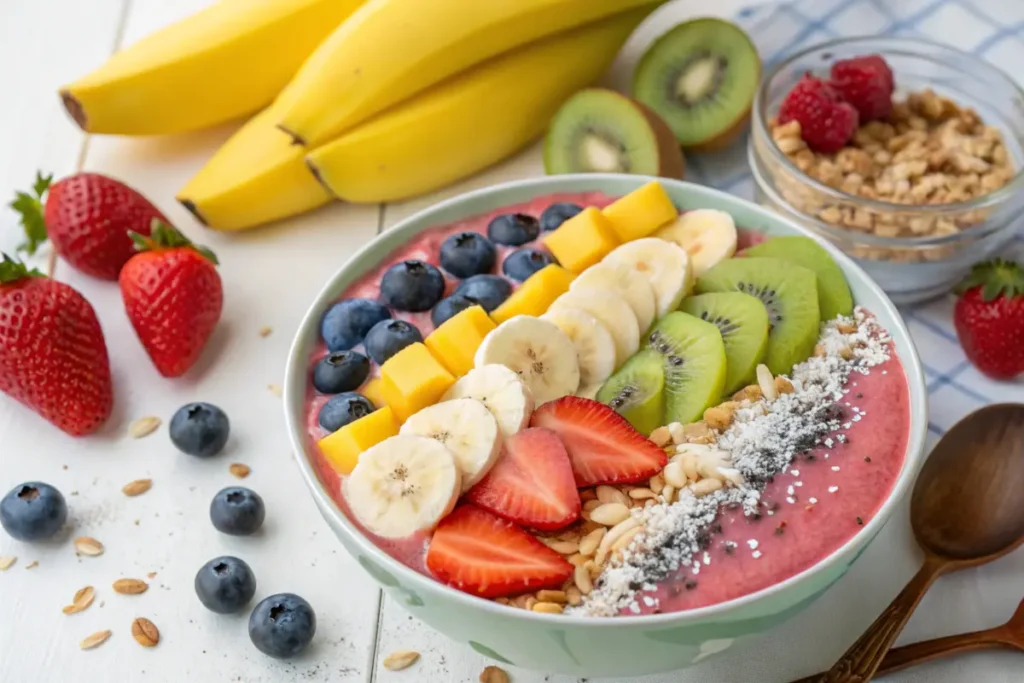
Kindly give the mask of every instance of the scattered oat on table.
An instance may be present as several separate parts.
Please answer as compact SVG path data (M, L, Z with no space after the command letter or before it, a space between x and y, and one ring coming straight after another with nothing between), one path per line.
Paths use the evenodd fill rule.
M131 631L133 637L138 643L144 647L154 647L160 642L160 635L158 629L151 621L143 617L139 617L132 622Z
M484 668L479 677L479 683L509 683L510 680L508 674L501 668L492 665Z
M269 391L279 398L283 396L283 393L282 389L279 385L271 383L267 387Z
M239 463L233 463L229 465L229 472L236 477L241 479L247 477L251 472L251 468L245 464Z
M116 580L113 584L113 588L115 592L124 595L135 595L143 593L149 588L147 582L132 578L123 578Z
M2 556L0 559L0 571L4 571L11 567L16 561L18 557L12 556Z
M26 565L25 569L28 570L32 569L40 565L38 561L33 561Z
M62 610L64 614L72 614L84 611L92 604L95 596L95 589L91 586L87 586L78 590L73 597L72 604L65 606Z
M259 333L260 337L264 338L269 337L273 330L270 326L264 326L259 329Z
M126 496L133 497L140 495L148 491L152 485L152 479L138 479L128 483L122 489L122 491Z
M384 667L392 671L399 671L407 668L416 662L420 658L420 654L415 651L396 651L387 656L383 661Z
M147 573L147 578L152 579L156 577L157 576L157 572L156 571L152 571Z
M79 537L74 540L74 546L77 554L88 556L98 556L104 554L104 547L102 543L91 537Z
M87 650L95 648L107 641L112 634L112 630L101 630L103 631L98 631L88 636L80 642L80 649Z
M137 420L130 425L129 432L130 436L135 439L142 438L151 434L159 428L162 422L159 417L151 416L147 416Z

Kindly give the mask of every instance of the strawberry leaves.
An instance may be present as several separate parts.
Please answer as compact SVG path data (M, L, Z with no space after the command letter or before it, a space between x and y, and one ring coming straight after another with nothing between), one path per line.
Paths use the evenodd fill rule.
M1024 295L1024 271L1019 264L1003 259L996 259L976 264L969 275L958 286L956 291L959 295L977 287L981 288L980 292L983 301L990 302L1002 295L1009 299Z
M148 237L132 231L127 232L138 252L153 251L180 248L191 248L215 265L219 265L219 261L214 253L206 247L192 243L188 238L175 228L155 218L152 222L151 233Z
M22 226L26 236L26 242L17 249L30 255L35 254L39 246L47 240L47 230L43 212L43 199L52 182L53 174L45 175L38 171L32 189L32 193L22 192L17 192L14 200L8 205L20 215L19 221Z
M35 269L30 269L23 263L12 258L7 253L1 253L2 259L0 262L0 284L7 284L12 283L27 277L43 277L42 273Z

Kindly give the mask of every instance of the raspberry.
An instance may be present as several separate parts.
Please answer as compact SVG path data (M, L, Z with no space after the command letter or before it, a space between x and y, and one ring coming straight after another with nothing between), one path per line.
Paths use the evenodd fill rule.
M843 100L841 94L827 82L807 74L789 92L780 107L778 121L783 124L795 119L801 126L801 136L810 148L821 153L833 153L838 151L850 141L858 126L858 114L855 108Z
M892 94L894 90L894 78L890 67L880 55L870 55L841 61L834 63L831 70L831 83L852 106L856 108L862 121L866 121L886 118L892 113Z

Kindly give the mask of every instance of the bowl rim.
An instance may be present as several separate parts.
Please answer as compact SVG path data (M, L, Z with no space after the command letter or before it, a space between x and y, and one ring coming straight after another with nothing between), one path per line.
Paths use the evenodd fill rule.
M759 156L754 149L756 137L764 137L773 161L781 166L795 178L804 182L815 191L831 199L879 213L921 213L939 217L950 214L959 214L997 206L1024 189L1024 166L1018 168L1009 182L1002 187L966 201L932 205L903 204L868 198L828 186L798 168L775 144L767 127L767 93L773 79L784 69L808 55L835 47L867 42L892 44L893 49L881 51L885 54L896 54L928 59L931 55L921 54L925 50L941 53L988 71L991 76L1001 81L1019 101L1024 101L1024 88L999 67L966 51L928 39L896 36L855 36L838 38L816 44L787 56L773 65L764 75L756 91L752 109L752 129L748 145L751 156ZM956 241L972 231L969 230L949 236L931 237L876 237L880 245L905 247L938 245ZM915 45L922 51L916 52L912 50Z
M285 378L284 408L286 425L300 472L322 515L356 547L405 583L416 585L442 599L454 600L466 609L483 611L501 619L516 619L528 624L591 628L660 627L685 625L727 615L729 611L764 600L820 572L872 541L912 486L923 460L927 423L927 390L919 356L901 314L880 287L850 258L803 226L745 199L714 189L683 181L649 176L607 173L542 176L505 182L463 193L428 206L403 219L362 246L328 279L303 317L289 349ZM305 417L302 413L308 378L308 354L314 345L323 311L340 296L338 282L351 276L349 272L394 232L420 222L417 232L442 224L432 216L475 199L512 190L535 190L535 197L553 193L598 191L571 187L593 181L622 182L635 187L654 180L683 190L696 197L710 197L743 207L788 225L795 233L812 238L827 249L848 276L852 276L879 298L879 307L894 323L886 328L893 340L902 339L908 352L899 356L908 384L909 431L903 466L892 490L870 521L832 553L802 571L772 586L726 601L691 610L645 615L623 615L609 618L569 615L554 615L511 609L498 603L457 590L411 568L378 547L355 527L322 485L305 445ZM361 276L379 264L379 260L358 269Z

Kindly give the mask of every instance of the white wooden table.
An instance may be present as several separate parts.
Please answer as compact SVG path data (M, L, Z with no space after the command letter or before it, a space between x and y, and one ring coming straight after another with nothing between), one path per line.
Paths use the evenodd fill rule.
M0 533L0 555L17 555L17 564L0 574L0 683L303 681L475 681L487 661L422 625L382 595L367 575L346 555L316 511L293 465L278 398L267 386L280 382L291 335L321 284L361 245L405 216L442 197L505 180L543 173L537 148L436 196L389 206L336 206L269 228L232 236L202 230L173 200L173 194L230 133L230 128L168 139L85 138L66 118L55 94L56 87L102 62L113 50L203 6L209 0L4 0L0 5L0 196L28 186L37 168L63 175L82 169L100 171L123 179L150 197L179 227L220 254L226 293L225 315L198 368L177 382L159 378L123 315L117 286L85 278L58 261L54 275L81 290L98 310L112 359L117 403L114 417L100 435L76 441L0 395L0 490L35 478L56 485L69 497L73 527L66 536L44 545L21 544ZM804 613L747 650L731 652L692 671L644 679L651 683L686 682L769 683L808 673L832 661L893 596L919 562L901 513L843 582ZM282 590L300 593L316 608L319 622L314 648L286 664L264 657L249 644L245 616L216 616L201 607L192 590L193 575L204 562L219 554L236 554L249 561L258 578L257 599ZM907 641L993 625L1008 617L1024 589L1024 559L1019 552L995 565L942 580L904 636ZM179 405L197 399L222 405L232 419L232 439L225 455L203 462L177 453L167 438L166 422ZM227 473L229 462L248 463L253 472L244 483L263 495L269 512L264 530L254 538L230 538L217 533L208 522L208 504L217 489L239 482ZM975 680L985 683L1020 683L1024 660L1009 654L982 654L917 669L892 679L906 683ZM611 78L627 73L629 55L672 21L703 11L728 16L740 6L738 0L719 0L713 5L683 0L661 10L635 37ZM130 638L129 627L136 615L150 618L162 632L160 646L144 650ZM118 577L143 578L155 571L149 591L141 596L117 596L109 586ZM393 674L379 663L396 649L418 650L423 656L413 668ZM163 418L166 425L143 441L127 437L128 424L147 414ZM96 603L84 613L67 616L60 611L85 584L97 587ZM101 558L77 558L69 540L78 535L93 535L107 546ZM2 212L0 248L11 251L19 241L13 213ZM112 628L113 638L95 651L81 652L77 643L89 633ZM571 678L513 670L514 683L573 683ZM136 478L152 478L153 490L135 499L122 495L121 486ZM266 339L258 333L265 325L274 329Z

